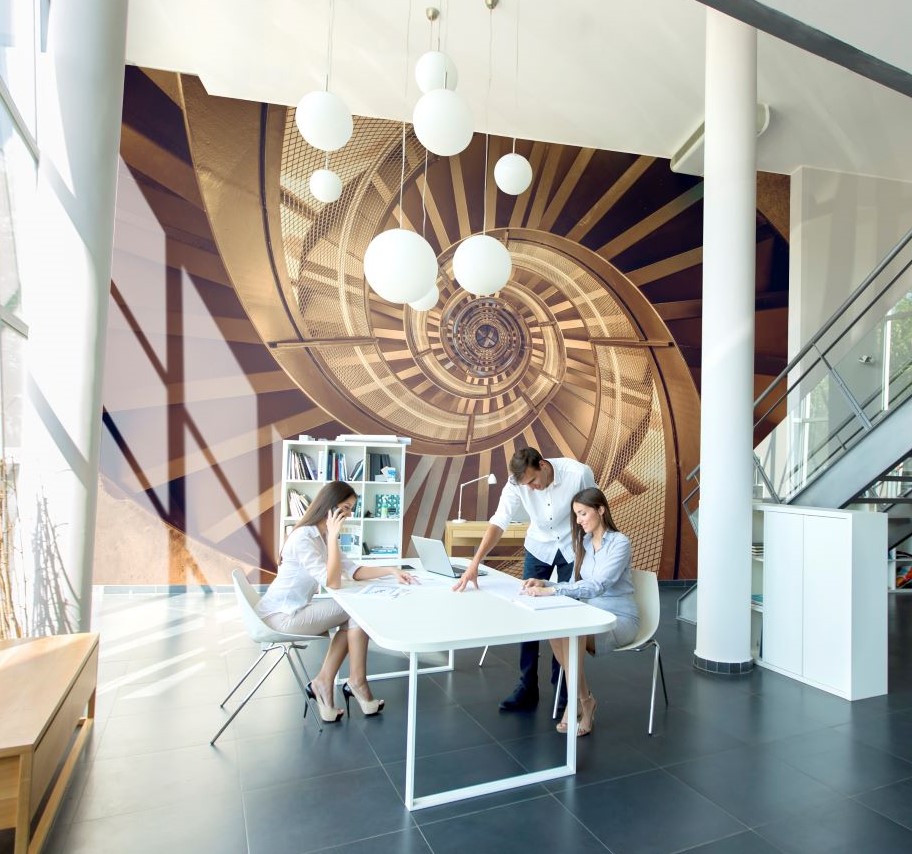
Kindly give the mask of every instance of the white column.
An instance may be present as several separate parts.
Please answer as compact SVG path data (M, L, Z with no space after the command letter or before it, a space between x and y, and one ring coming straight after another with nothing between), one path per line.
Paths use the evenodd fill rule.
M751 524L756 195L756 30L713 10L707 8L705 110L705 172L701 397L701 435L696 666L714 670L717 663L750 666Z
M41 153L31 241L23 261L23 303L29 328L24 451L19 495L25 567L30 579L28 613L31 632L54 633L87 629L90 625L92 577L101 421L102 371L111 268L115 194L122 106L126 29L126 0L83 0L40 5L45 8L46 42L38 58L38 145Z

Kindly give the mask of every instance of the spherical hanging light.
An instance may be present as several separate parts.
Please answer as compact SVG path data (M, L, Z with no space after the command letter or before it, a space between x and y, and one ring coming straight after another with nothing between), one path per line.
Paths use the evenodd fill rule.
M503 155L497 162L494 169L494 178L497 185L504 193L516 196L524 192L530 186L533 175L532 168L527 158L514 152Z
M440 51L428 51L419 58L415 67L415 78L421 92L426 93L438 89L455 90L458 80L458 72L454 62L449 56Z
M396 303L404 303L421 299L436 285L438 270L436 255L430 244L415 232L400 228L394 228L381 233L372 239L365 252L363 264L365 277L373 290L385 300Z
M510 254L505 245L493 237L485 234L477 234L469 237L458 246L453 256L453 273L458 283L467 291L477 296L488 296L500 290L509 280L512 270L512 262Z
M423 146L433 153L442 156L454 156L468 147L473 135L473 116L465 100L456 92L446 89L436 89L423 95L416 104L413 113L413 124L416 135Z
M336 151L347 143L353 133L353 122L351 113L341 98L331 92L318 90L306 94L298 103L295 115L295 122L305 140L315 148L328 152Z
M429 292L419 299L408 303L411 308L418 312L428 311L436 305L439 299L439 288L435 285Z
M336 201L340 198L342 191L342 182L340 176L335 172L327 168L315 170L308 181L311 194L319 201L325 203L331 203Z

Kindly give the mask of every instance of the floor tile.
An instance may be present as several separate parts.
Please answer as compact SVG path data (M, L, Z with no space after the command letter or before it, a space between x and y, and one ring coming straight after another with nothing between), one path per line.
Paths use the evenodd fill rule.
M912 711L902 711L855 720L836 729L854 739L906 760L912 762Z
M421 831L415 827L408 830L386 834L339 846L322 849L319 854L433 854L430 849Z
M556 795L579 820L615 854L662 854L691 847L742 831L746 828L717 806L663 770L655 770L606 782L583 787Z
M243 808L239 790L229 793L223 790L216 799L198 796L177 804L87 821L75 821L68 825L53 829L43 854L160 854L164 852L192 852L196 854L247 854L247 846Z
M663 766L745 745L744 741L721 731L711 723L682 709L671 708L656 715L654 736L649 736L647 732L647 719L640 710L637 714L627 714L617 723L617 731L629 745L641 752L658 765Z
M846 795L853 795L895 782L912 778L912 763L850 738L846 733L829 728L768 744L769 752L817 780Z
M87 777L74 821L85 821L161 807L171 804L192 803L202 791L217 801L222 792L238 791L238 766L231 743L223 751L214 751L209 745L120 758L95 760Z
M746 831L717 841L687 849L687 854L777 854L781 850L751 831Z
M244 809L247 822L250 854L297 854L412 828L415 824L385 772L380 767L326 776L268 788L251 790L244 793Z
M322 734L310 723L296 730L267 734L253 738L238 738L235 744L242 788L247 790L306 780L315 777L363 768L377 767L379 762L368 741L357 727L346 726L344 719L337 725L325 725Z
M495 850L500 854L528 854L532 852L571 852L575 854L604 853L605 849L601 842L558 802L546 797L503 806L474 814L467 818L456 818L421 826L434 854L463 854L467 851L485 852Z
M904 781L872 790L858 796L856 800L897 823L912 829L912 780L904 780Z
M525 769L500 745L493 744L433 754L417 760L415 764L415 797L478 784L506 777L525 773ZM406 762L384 763L384 766L398 791L404 797Z
M841 798L836 792L773 755L766 748L750 746L731 750L668 767L667 771L715 803L749 827L767 823L807 809L818 804L832 801Z
M418 756L451 751L486 744L494 744L494 739L459 706L446 705L429 713L419 713L417 723L416 750ZM366 722L362 730L381 761L386 763L404 760L406 753L406 724L407 710L402 706L384 708L383 713L369 720L369 727Z
M893 822L883 816L852 800L848 799L834 804L829 804L757 829L757 833L783 851L804 854L858 854L863 851L881 854L907 854L912 848L912 831Z

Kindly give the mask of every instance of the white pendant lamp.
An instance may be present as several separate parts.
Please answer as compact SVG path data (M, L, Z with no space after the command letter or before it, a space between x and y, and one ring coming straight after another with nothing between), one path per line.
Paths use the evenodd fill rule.
M340 97L327 91L314 91L305 95L296 106L295 122L304 139L315 148L327 152L333 152L343 147L352 136L353 122L351 113Z
M326 54L326 70L323 90L310 92L303 96L296 106L295 122L304 139L313 147L324 152L333 152L343 147L352 136L353 124L351 112L341 98L328 90L332 68L332 51L334 16L334 0L329 0Z
M436 255L430 244L417 233L401 228L395 228L383 232L374 237L366 249L363 263L365 277L371 287L381 298L394 303L406 303L419 300L435 288L438 270Z
M429 310L435 306L440 298L439 288L435 285L426 295L417 300L408 303L411 308L417 312L424 312Z
M319 201L325 203L331 203L336 201L340 198L342 191L342 182L340 176L335 172L327 168L315 170L308 181L311 194Z
M444 89L455 90L458 82L458 72L454 62L448 55L437 50L424 53L417 62L415 68L415 78L421 92L426 93L438 89Z
M467 148L472 139L474 123L472 113L464 99L457 93L448 89L437 89L424 94L416 104L413 113L413 124L416 135L421 143L431 152L440 156L454 156Z
M494 169L494 179L499 189L506 194L517 196L523 193L530 186L533 175L532 167L527 159L521 155L513 152L502 156L497 162Z
M475 234L464 240L457 248L453 256L453 273L458 283L467 291L477 296L489 296L502 289L508 283L512 270L512 261L509 251L504 244L487 234Z

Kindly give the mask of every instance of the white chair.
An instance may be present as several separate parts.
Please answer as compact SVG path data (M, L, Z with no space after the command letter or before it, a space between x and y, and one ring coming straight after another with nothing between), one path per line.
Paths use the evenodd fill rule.
M304 718L309 707L321 732L322 727L317 709L313 707L305 691L305 686L290 655L293 649L307 683L311 680L300 654L313 641L328 639L328 634L314 636L283 633L268 626L257 613L255 609L260 597L247 580L243 572L235 568L232 574L234 588L244 628L252 640L262 645L262 653L220 704L221 709L246 681L263 659L273 651L280 651L279 655L266 672L228 718L211 740L209 745L214 745L216 741L270 675L283 658L287 660L305 699Z
M649 720L647 733L651 736L653 732L654 708L657 676L661 675L662 685L666 706L668 706L668 699L660 653L660 646L654 636L658 628L660 617L660 600L657 574L653 572L633 569L631 573L639 616L639 630L636 638L629 644L616 648L613 652L640 652L650 647L655 647L653 667ZM558 679L553 718L557 717L557 703L564 671L560 670Z

